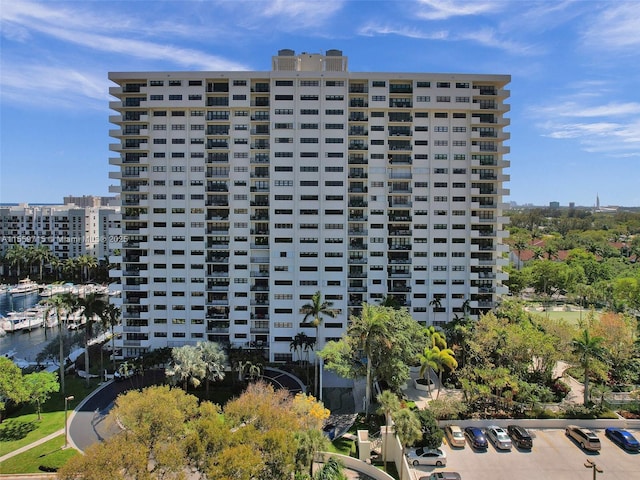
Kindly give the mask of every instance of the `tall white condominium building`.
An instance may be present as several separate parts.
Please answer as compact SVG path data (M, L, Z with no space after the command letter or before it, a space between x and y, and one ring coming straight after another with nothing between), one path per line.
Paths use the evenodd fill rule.
M35 205L21 204L14 206L0 206L0 251L5 255L12 245L31 246L47 246L58 259L74 258L83 255L89 255L102 259L112 254L112 243L108 233L113 221L117 224L119 207L80 207L72 204L62 205Z
M262 347L271 362L291 359L290 341L299 331L315 338L315 328L304 325L301 309L318 290L338 313L335 319L325 318L319 330L319 347L344 333L351 315L358 315L362 303L393 299L421 323L440 325L466 313L474 316L492 307L506 290L504 229L503 203L507 147L508 75L367 72L349 72L342 51L330 50L323 55L281 50L272 60L272 71L192 72L112 72L108 78L118 85L111 88L115 144L110 148L119 155L109 161L119 169L110 175L121 183L112 190L122 195L122 246L113 277L122 280L123 355L128 356L159 347L181 345L209 340L247 348Z

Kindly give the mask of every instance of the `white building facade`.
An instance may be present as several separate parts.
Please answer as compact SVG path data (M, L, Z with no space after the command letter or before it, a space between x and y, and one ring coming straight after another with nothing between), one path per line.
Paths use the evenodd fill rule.
M303 326L301 309L318 290L338 313L335 319L325 319L319 330L319 347L344 333L350 315L357 315L363 302L376 303L386 298L408 308L414 318L425 325L442 324L464 314L476 315L493 307L506 290L502 266L507 264L503 215L507 160L508 75L348 72L347 58L335 49L320 55L281 50L273 59L271 71L205 72L110 72L114 125L111 164L117 168L110 176L120 182L111 189L122 197L121 254L110 259L118 266L111 276L121 282L122 297L114 300L123 308L122 354L129 357L151 349L210 340L247 348L263 347L271 362L291 359L290 341L300 331L314 338L316 329Z
M86 255L90 255L102 260L112 254L110 238L108 233L112 219L118 221L119 207L79 207L75 205L36 205L20 204L20 205L0 207L0 250L4 255L12 245L31 246L46 246L60 260Z

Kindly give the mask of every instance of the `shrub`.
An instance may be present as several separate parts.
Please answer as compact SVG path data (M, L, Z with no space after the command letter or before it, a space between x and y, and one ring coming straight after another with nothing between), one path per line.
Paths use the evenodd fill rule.
M569 419L593 419L597 418L596 412L591 408L587 407L583 405L573 405L575 406L567 407L562 413L562 417Z
M559 402L563 400L570 393L571 389L569 385L563 381L558 379L553 384L551 387L554 395L555 401Z
M537 407L526 413L527 418L546 419L553 419L558 418L557 413L549 409L545 409Z

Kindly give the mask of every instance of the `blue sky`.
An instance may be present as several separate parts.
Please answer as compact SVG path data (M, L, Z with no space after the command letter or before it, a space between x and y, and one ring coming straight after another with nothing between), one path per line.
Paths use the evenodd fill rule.
M598 193L603 205L640 206L640 1L460 1L456 0L384 1L212 0L48 1L0 0L0 202L61 202L64 195L108 195L110 150L109 121L108 71L189 70L270 70L271 58L282 47L316 54L336 47L349 57L350 71L383 71L511 74L510 163L509 201L546 205L550 201L592 206Z

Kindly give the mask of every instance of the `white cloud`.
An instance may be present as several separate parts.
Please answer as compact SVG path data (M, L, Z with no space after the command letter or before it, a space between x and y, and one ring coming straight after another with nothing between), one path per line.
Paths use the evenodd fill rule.
M296 29L319 26L331 17L343 7L343 1L333 0L325 2L321 1L287 0L272 0L269 2L261 2L262 10L258 12L258 15L273 19L283 18L292 29Z
M90 73L70 68L66 66L60 67L22 64L20 69L9 69L3 68L1 82L3 101L41 107L49 107L87 109L87 108L104 109L109 98L108 91L109 82L104 73ZM46 94L43 95L43 85L46 85Z
M378 35L395 35L414 39L427 40L436 40L456 42L472 42L487 47L503 50L513 54L526 55L538 54L541 52L533 47L499 38L496 34L495 30L488 28L480 29L473 31L461 33L454 33L445 29L433 30L407 26L397 26L369 23L359 28L357 32L359 35L372 37Z
M51 8L46 5L28 2L13 2L3 6L1 17L3 27L14 33L13 38L26 40L30 38L29 32L36 32L47 35L52 38L94 50L148 59L154 59L191 68L207 70L241 70L246 69L245 65L216 56L210 55L200 51L152 41L138 40L145 34L163 38L180 32L185 35L196 36L195 28L182 28L168 22L157 24L138 24L121 16L112 17L106 12L96 13L79 10L68 10L64 8Z
M357 34L364 36L389 35L396 35L416 39L445 40L449 38L449 32L445 30L432 31L426 32L414 27L397 27L385 25L379 25L374 23L370 23L359 28Z
M473 2L466 0L418 0L418 9L415 14L416 17L429 20L444 20L458 16L464 16L481 15L486 13L490 13L502 10L504 7L504 2L477 1Z
M623 116L640 114L640 103L633 102L621 103L612 102L607 104L590 106L581 104L574 101L570 101L557 105L542 107L538 110L545 113L546 115L583 118L588 117L600 117Z
M604 2L605 8L595 10L589 18L589 22L582 33L584 43L590 48L613 50L623 50L637 48L640 44L640 4L636 1Z

